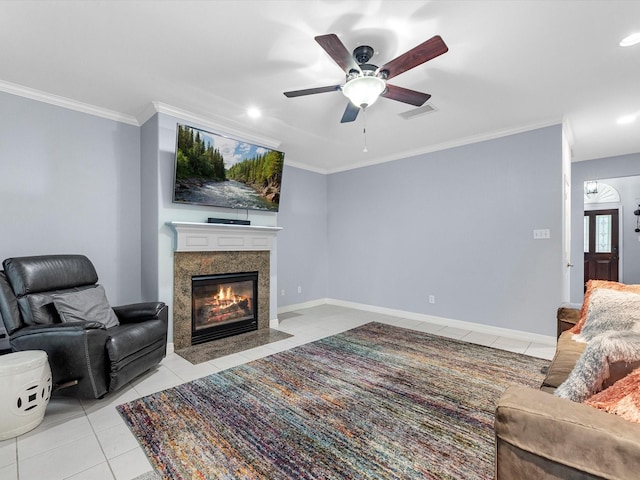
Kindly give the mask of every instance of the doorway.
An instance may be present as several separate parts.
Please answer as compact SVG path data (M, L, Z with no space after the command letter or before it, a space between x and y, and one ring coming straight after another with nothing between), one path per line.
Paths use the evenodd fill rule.
M590 210L584 212L584 275L585 289L587 281L591 279L617 281L619 277L619 209L607 209L605 210Z

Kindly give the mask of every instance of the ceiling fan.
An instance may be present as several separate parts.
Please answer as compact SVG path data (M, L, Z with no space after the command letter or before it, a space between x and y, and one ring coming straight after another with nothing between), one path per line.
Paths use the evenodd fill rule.
M338 37L334 33L314 37L320 45L346 74L346 81L344 85L335 85L285 92L283 94L289 98L341 90L350 100L342 117L341 123L351 122L355 120L361 108L365 109L376 101L379 96L416 106L422 106L432 95L388 84L388 80L411 69L447 52L448 48L441 37L437 35L390 61L379 67L368 63L374 53L374 48L365 45L356 47L351 55Z

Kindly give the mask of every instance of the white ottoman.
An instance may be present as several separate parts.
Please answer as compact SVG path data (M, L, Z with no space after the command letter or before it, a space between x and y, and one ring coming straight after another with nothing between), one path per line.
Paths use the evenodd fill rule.
M0 440L11 438L22 434L38 426L44 418L44 413L50 397L52 384L51 373L46 352L36 350L11 353L0 356Z

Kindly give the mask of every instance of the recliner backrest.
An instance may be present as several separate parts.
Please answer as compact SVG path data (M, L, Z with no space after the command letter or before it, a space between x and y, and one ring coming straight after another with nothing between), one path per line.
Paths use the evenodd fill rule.
M39 256L7 258L3 263L5 274L16 298L23 321L26 325L41 324L48 324L60 321L52 302L51 294L82 290L96 284L98 280L97 272L89 259L82 255L45 255Z
M7 353L11 348L9 336L5 325L4 324L4 319L2 313L2 309L0 309L0 354Z
M1 316L6 330L9 335L23 326L23 322L15 295L10 285L9 284L4 271L0 271L0 316Z

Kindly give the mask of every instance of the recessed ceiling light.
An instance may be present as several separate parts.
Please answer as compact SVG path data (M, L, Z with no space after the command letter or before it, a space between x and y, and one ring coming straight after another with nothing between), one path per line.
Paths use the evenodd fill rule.
M624 47L629 46L631 46L640 43L640 32L636 33L634 33L624 38L624 39L620 41L619 45Z
M259 118L261 115L260 109L253 107L247 109L247 115L251 118Z
M629 115L626 115L622 117L618 118L617 122L619 125L623 125L635 122L638 116L637 114L633 114Z

